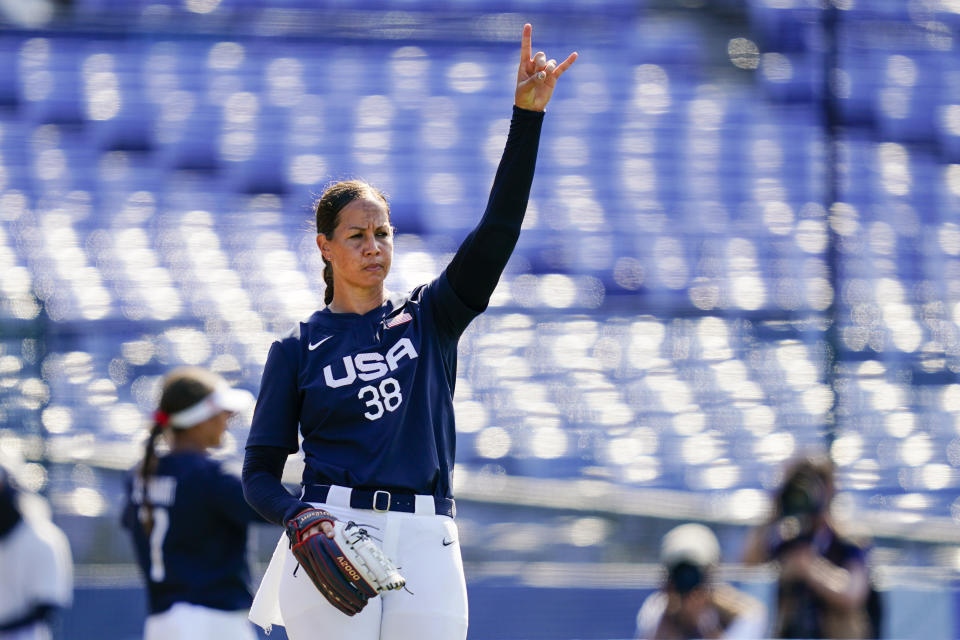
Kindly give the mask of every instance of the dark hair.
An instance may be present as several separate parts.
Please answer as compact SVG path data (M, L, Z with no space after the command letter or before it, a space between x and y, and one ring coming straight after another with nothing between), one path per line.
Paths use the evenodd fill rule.
M812 515L823 512L827 508L831 491L833 487L834 463L824 455L809 455L795 460L786 468L783 481L775 497L776 517L799 515Z
M389 219L390 209L386 196L377 188L362 180L349 180L337 182L327 187L315 206L316 230L318 234L323 234L328 238L332 238L334 232L340 221L340 211L353 201L369 197L382 201L385 206ZM331 264L324 259L324 267L323 276L326 288L324 298L325 304L329 305L333 299L334 289L333 273Z
M193 406L211 394L220 381L219 376L199 367L180 367L170 372L164 380L158 407L158 413L168 416ZM146 442L144 458L140 466L139 473L142 484L142 502L144 507L142 521L145 533L149 537L154 523L153 508L149 493L149 481L156 470L157 461L156 448L156 441L165 428L169 428L165 420L161 421L156 415Z
M832 495L834 467L832 461L824 455L816 454L796 458L786 466L780 487L775 491L773 508L766 536L767 554L769 558L778 558L798 545L811 542L822 519L827 516Z

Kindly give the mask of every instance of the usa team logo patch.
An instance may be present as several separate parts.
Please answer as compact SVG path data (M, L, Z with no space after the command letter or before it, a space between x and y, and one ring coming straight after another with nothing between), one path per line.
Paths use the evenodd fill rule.
M412 315L406 312L404 312L386 321L385 326L388 329L395 327L408 322L412 320Z

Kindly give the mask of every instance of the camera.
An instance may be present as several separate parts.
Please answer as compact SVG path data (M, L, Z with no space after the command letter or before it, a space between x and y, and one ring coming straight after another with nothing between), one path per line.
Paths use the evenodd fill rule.
M706 576L704 569L696 564L686 561L681 561L669 567L668 574L668 581L671 587L681 596L686 595L705 582Z
M799 473L787 481L780 492L777 502L777 512L780 517L772 525L769 532L768 549L771 557L778 557L796 544L811 542L817 522L817 517L826 509L826 488L822 480L814 474L806 473Z

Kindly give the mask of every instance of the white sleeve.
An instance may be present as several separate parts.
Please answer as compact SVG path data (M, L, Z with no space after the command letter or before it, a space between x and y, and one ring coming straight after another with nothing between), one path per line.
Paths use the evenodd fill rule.
M71 605L73 593L73 566L71 552L68 540L62 531L51 522L31 521L28 525L34 530L33 561L36 569L30 572L29 595L35 603L45 603L65 607Z
M667 598L666 594L658 590L648 596L642 604L637 614L635 639L652 639L654 636L666 609L667 602Z
M759 606L750 606L745 609L742 614L737 616L726 629L722 637L727 640L751 640L768 637L767 627L767 619L765 607Z

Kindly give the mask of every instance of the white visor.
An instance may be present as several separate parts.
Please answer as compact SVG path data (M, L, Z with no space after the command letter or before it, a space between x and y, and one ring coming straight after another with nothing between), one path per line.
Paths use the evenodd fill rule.
M184 429L190 428L207 420L224 411L235 413L243 410L250 405L252 398L250 393L243 390L234 389L226 385L217 387L213 392L191 407L169 415L169 423L173 428Z
M685 561L701 567L705 567L718 564L720 559L720 549L718 540L712 530L704 525L696 523L688 523L676 527L670 530L664 537L661 544L661 561L666 566Z

